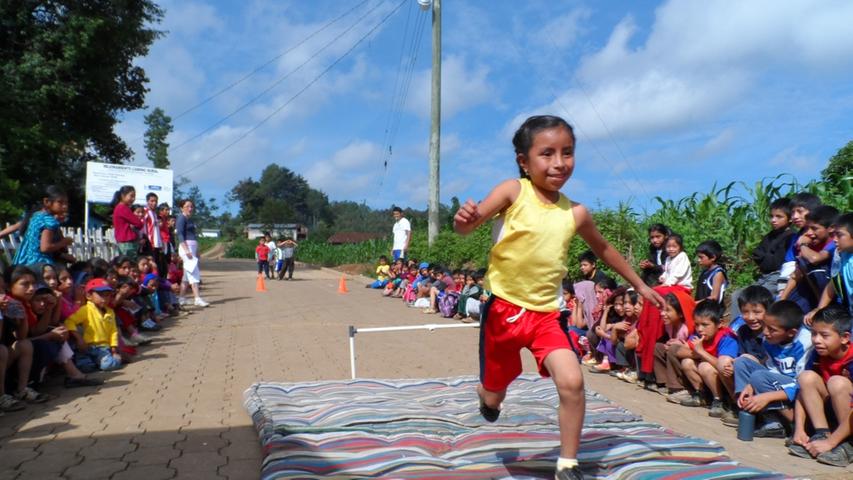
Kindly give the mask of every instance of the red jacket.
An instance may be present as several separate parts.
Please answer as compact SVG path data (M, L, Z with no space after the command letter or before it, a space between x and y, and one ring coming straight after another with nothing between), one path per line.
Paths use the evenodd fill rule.
M143 228L143 223L132 211L125 203L118 203L114 209L113 214L113 224L115 232L115 238L117 242L136 242L138 238L137 232L134 228L138 230Z
M269 257L270 248L264 244L262 244L257 246L255 251L257 256L257 261L267 261Z

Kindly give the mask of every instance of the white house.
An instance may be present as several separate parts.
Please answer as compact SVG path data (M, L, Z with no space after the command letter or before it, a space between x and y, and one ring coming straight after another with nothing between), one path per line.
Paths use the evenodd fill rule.
M274 237L288 237L296 240L300 240L306 238L308 233L307 227L303 225L293 223L283 224L266 225L257 223L247 224L244 230L248 239L255 239L263 236L265 231L269 231Z

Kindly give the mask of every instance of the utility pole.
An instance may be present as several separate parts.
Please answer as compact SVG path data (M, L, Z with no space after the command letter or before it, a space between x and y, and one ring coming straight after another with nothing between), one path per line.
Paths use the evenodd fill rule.
M428 209L428 245L432 246L439 232L439 186L440 140L441 98L441 19L440 0L432 0L432 71L431 94L431 125L429 149L429 186Z

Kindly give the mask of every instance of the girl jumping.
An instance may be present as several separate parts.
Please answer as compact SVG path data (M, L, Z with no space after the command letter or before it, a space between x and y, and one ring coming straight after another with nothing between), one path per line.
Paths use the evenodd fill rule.
M583 378L579 363L559 325L558 297L562 280L566 274L569 243L577 231L597 256L627 280L642 295L658 306L663 304L662 298L643 283L626 261L599 233L589 212L584 206L571 201L559 191L572 175L574 167L575 138L572 127L563 119L553 116L535 116L527 119L512 137L521 179L506 180L495 187L479 205L469 199L454 215L454 228L458 234L469 234L486 221L494 218L494 244L490 252L485 288L492 292L481 320L479 410L487 421L496 422L508 386L522 371L520 347L528 348L536 359L540 375L553 377L559 396L559 417L561 448L555 475L556 480L583 479L577 459L585 407Z

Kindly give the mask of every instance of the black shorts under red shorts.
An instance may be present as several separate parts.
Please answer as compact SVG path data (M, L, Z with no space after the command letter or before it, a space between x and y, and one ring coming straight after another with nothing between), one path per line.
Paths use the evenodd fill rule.
M481 320L480 339L480 382L486 390L497 392L505 390L512 381L522 373L521 348L528 348L536 359L539 372L544 378L550 376L544 364L546 357L554 350L571 348L566 335L561 329L559 323L559 312L539 312L529 311L502 299L492 296L485 306Z

